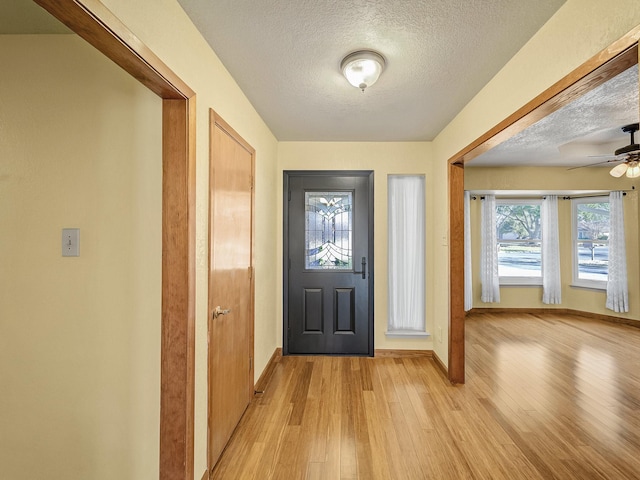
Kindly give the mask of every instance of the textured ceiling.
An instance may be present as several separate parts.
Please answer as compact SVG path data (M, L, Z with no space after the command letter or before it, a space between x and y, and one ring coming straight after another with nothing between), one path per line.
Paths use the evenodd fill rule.
M275 135L280 141L407 141L432 140L470 100L559 8L565 0L538 0L534 1L490 0L477 1L445 0L178 0L182 6ZM386 57L387 67L378 82L364 93L349 85L339 71L340 60L347 54L359 49L374 49Z
M294 3L274 1L180 0L272 130L280 140L307 140L378 141L429 140L444 126L563 2L557 1L532 2L484 1L481 8L473 4L427 0L420 2L360 0L346 4L325 0L314 2L303 0ZM614 150L629 143L629 135L622 132L620 126L639 121L638 70L637 65L468 163L467 167L515 165L530 166L583 166L610 160ZM30 0L0 0L0 34L72 33L67 28ZM349 85L339 72L339 63L344 54L360 48L376 48L387 57L388 68L378 83L364 94Z
M639 122L639 89L638 66L635 65L607 82L539 121L515 136L466 164L467 167L502 166L506 165L535 166L561 166L574 167L603 162L613 158L613 151L630 143L630 135L621 131L621 126Z

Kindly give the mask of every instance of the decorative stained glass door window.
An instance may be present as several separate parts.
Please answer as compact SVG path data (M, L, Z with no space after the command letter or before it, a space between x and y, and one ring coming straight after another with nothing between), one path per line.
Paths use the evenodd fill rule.
M305 268L315 270L321 269L328 270L348 270L352 268L352 192L305 192L305 209L306 213L305 228Z

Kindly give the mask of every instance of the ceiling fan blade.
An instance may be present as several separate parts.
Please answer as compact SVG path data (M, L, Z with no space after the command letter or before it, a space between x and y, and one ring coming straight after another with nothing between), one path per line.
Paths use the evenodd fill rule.
M614 159L611 159L595 163L587 164L569 168L566 170L573 170L583 168L600 165L608 163L613 163L618 162L624 160L622 159L612 158Z
M622 163L612 168L609 172L611 176L618 178L624 175L626 172L628 168L628 164L626 163Z

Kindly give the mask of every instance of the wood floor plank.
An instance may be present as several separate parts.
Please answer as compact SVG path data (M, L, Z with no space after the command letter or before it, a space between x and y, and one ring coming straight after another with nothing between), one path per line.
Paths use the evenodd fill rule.
M569 314L506 314L478 313L466 317L467 384L451 386L431 357L390 358L285 356L277 360L263 394L253 400L212 474L212 479L363 480L458 480L462 479L513 480L640 480L640 329Z

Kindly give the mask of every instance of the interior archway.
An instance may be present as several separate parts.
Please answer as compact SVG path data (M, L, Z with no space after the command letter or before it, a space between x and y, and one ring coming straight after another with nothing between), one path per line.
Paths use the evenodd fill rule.
M613 44L593 57L536 97L448 160L449 218L449 226L451 234L449 254L450 283L449 320L449 337L448 350L449 354L448 377L452 383L465 383L464 316L464 209L463 205L464 191L464 165L478 156L505 141L533 124L638 63L638 41L640 37L640 25Z

